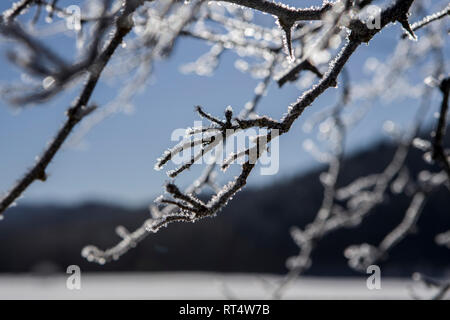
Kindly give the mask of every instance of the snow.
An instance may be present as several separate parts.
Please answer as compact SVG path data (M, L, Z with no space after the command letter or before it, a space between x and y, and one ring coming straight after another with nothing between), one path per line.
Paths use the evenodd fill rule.
M265 275L198 273L97 273L85 274L81 273L81 290L70 290L66 288L67 275L48 276L24 275L0 275L0 299L147 299L269 299L269 288L281 280L281 276ZM299 279L286 289L283 299L411 299L410 291L411 279L381 279L381 290L369 290L366 286L366 278L323 278L305 277Z

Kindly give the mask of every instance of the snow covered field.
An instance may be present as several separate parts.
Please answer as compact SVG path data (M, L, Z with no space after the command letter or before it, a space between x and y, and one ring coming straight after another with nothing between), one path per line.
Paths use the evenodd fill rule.
M0 275L0 299L166 299L264 299L269 298L269 290L281 277L270 275L218 274L210 273L149 273L127 274L110 273L106 274L86 274L81 276L81 290L67 290L66 285L67 277L63 275L46 277L41 277L30 275ZM410 291L411 281L404 279L382 279L380 290L367 290L365 278L315 278L309 277L300 279L287 289L284 295L284 299L411 299Z

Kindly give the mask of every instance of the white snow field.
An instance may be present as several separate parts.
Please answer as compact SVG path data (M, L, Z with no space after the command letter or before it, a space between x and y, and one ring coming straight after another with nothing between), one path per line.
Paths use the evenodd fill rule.
M270 298L270 290L274 284L281 280L281 276L265 275L231 274L199 273L104 273L102 274L81 274L81 290L70 290L65 286L68 276L62 275L45 277L32 275L0 275L0 299L148 299L265 299ZM381 290L369 290L366 285L366 278L324 278L304 277L297 280L286 289L283 298L288 299L411 299L411 281L407 279L381 279Z

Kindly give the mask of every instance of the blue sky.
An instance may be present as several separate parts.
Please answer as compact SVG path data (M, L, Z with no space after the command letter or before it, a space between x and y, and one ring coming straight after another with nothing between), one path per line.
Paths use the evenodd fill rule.
M254 88L258 81L234 68L235 54L227 51L213 77L203 77L181 74L178 69L185 63L193 61L209 47L200 41L186 39L179 42L170 60L157 62L154 74L143 92L134 98L134 112L130 114L118 113L111 116L96 126L85 136L82 146L66 148L59 153L48 168L49 178L45 183L35 182L26 192L21 202L54 202L71 203L87 200L109 201L131 205L146 204L163 190L162 186L168 179L164 170L158 172L153 169L156 159L164 150L173 145L169 138L174 129L191 126L199 118L193 111L195 105L202 105L208 112L221 116L226 106L231 105L237 112L252 98ZM67 93L58 96L48 103L19 110L9 107L4 101L0 101L0 192L6 192L34 161L65 119L64 112L79 90L76 86ZM337 90L331 89L307 109L288 134L280 139L280 170L277 176L260 176L256 170L249 180L249 185L263 185L312 167L317 164L302 148L303 139L310 137L300 129L306 118L317 111L333 103ZM349 150L356 150L383 138L381 128L386 119L402 124L407 124L420 102L409 99L374 108L362 122L356 126L348 142ZM388 28L368 45L360 47L348 64L352 82L364 80L363 66L366 59L372 55L383 61L387 58L401 33L399 25ZM280 89L273 83L259 108L259 113L279 118L285 112L288 105L302 93L295 85L289 84ZM0 84L20 80L20 72L6 61L5 54L11 47L9 43L3 41L0 45ZM91 100L101 107L114 97L120 87L119 82L102 82L97 88ZM51 37L51 46L66 53L71 50L73 36ZM182 186L187 184L201 169L199 165L176 180ZM10 1L1 1L0 10L9 7Z

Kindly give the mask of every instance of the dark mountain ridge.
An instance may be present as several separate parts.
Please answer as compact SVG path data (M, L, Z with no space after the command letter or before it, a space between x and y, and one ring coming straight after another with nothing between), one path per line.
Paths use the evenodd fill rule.
M84 245L93 244L101 248L109 247L120 241L114 232L116 225L123 225L129 230L133 230L148 217L148 209L130 209L104 203L87 203L76 206L32 206L20 205L10 210L0 225L0 272L42 272L63 271L68 265L77 264L84 271L206 271L286 273L285 260L298 251L289 234L289 228L294 225L302 227L312 221L321 203L323 188L317 176L324 170L316 170L280 180L268 186L246 189L239 193L215 219L206 219L194 224L174 224L149 237L119 260L102 266L87 262L79 255ZM431 196L419 221L417 230L393 249L388 260L381 263L382 273L388 276L410 276L412 272L419 271L438 276L450 272L450 252L447 248L437 246L434 242L435 235L450 229L450 199L448 189L442 188ZM402 219L410 200L407 196L388 194L385 202L373 210L359 227L339 230L330 234L321 241L313 255L313 265L307 273L313 275L348 276L357 274L348 267L342 251L349 245L363 243L378 244ZM381 143L350 157L345 161L340 179L340 185L345 185L357 177L382 171L392 158L395 146L385 143ZM420 151L412 150L407 161L411 173L415 175L421 170L431 168L422 160Z

